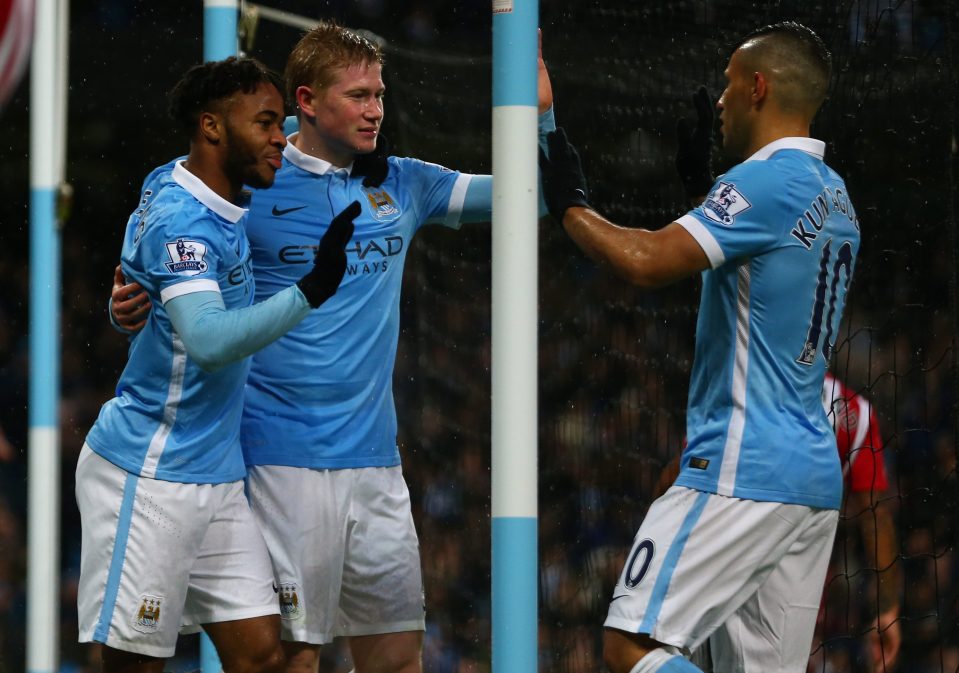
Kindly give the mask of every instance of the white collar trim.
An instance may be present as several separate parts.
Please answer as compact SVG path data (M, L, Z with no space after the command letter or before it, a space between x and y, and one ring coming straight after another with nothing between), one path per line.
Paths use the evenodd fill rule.
M302 169L318 175L323 175L340 171L344 171L351 172L353 163L345 167L338 167L320 158L304 153L294 146L294 142L296 134L291 134L288 138L288 142L283 152L284 156L289 162Z
M825 142L816 139L807 137L786 137L775 140L760 149L745 161L762 160L766 160L776 152L785 149L795 149L803 151L821 160L823 159L825 150Z
M230 222L235 224L246 214L247 210L228 201L217 194L198 177L185 168L183 160L176 162L171 175L175 181L202 204L215 213Z

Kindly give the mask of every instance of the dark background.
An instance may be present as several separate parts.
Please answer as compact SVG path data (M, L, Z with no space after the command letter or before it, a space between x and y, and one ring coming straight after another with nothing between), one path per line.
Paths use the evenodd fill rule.
M659 2L541 1L544 50L554 86L557 119L580 149L597 208L620 224L657 228L685 212L682 190L672 168L675 119L691 114L689 96L701 82L718 95L729 49L743 32L772 21L794 17L816 29L834 52L835 70L830 95L813 133L827 142L827 162L845 176L862 224L862 248L832 370L871 398L879 414L893 483L887 498L896 513L904 583L902 672L959 671L956 433L956 2L877 0L829 2L710 0ZM571 672L598 670L598 641L610 591L662 466L681 446L698 292L697 280L656 292L638 292L589 263L549 220L542 222L540 253L540 440L541 670ZM73 467L85 434L125 362L126 340L109 327L105 310L124 225L147 171L186 150L165 115L165 94L186 68L202 58L202 4L82 0L71 3L68 178L74 189L73 210L63 229L62 371L63 525L62 652L66 669L89 667L90 649L76 645L75 584L78 573L79 523L72 492ZM428 608L426 667L428 671L484 671L489 669L489 226L476 224L458 232L430 228L419 234L408 259L402 307L403 326L395 379L401 449L421 539ZM375 31L386 39L387 133L399 154L415 156L468 172L490 171L490 9L487 1L347 0L340 2L283 1L281 9ZM27 391L29 84L25 80L0 116L0 430L0 671L23 671ZM851 514L838 539L814 671L865 671L861 637L875 608L875 570L853 532L863 513ZM249 53L280 70L300 31L260 21ZM327 648L322 670L349 670L338 648ZM191 667L194 642L187 641L182 666Z

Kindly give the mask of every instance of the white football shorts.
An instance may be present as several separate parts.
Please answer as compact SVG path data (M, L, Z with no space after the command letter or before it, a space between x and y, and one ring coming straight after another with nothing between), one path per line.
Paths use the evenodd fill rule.
M182 624L186 631L197 631L199 625L278 614L279 609L268 552L254 521L240 481L218 484L186 484L139 477L112 464L85 445L79 457L76 472L76 495L82 523L81 573L78 594L79 642L99 642L115 649L163 658L172 657Z
M399 466L323 470L283 466L252 466L248 472L247 489L253 511L270 551L280 596L283 640L325 645L338 636L356 636L425 630L425 604L418 541L413 522L408 489Z
M638 532L610 604L605 626L633 633L645 633L657 641L691 651L709 638L716 669L728 673L774 672L779 673L805 673L807 661L838 518L838 511L791 504L745 500L674 486L652 504Z

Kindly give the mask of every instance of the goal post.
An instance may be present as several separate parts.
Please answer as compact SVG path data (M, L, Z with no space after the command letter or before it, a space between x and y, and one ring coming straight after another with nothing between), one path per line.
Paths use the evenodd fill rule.
M537 585L538 579L537 522L537 360L538 252L537 113L537 48L538 0L493 0L493 118L492 163L493 167L491 372L492 416L492 664L494 673L531 673L537 670Z

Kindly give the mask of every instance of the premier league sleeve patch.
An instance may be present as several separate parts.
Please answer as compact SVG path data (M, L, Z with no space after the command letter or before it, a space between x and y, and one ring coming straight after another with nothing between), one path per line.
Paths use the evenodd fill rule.
M726 226L732 225L737 215L751 208L751 204L736 188L734 184L720 182L718 187L708 196L702 206L704 213L709 219Z
M165 242L167 253L170 259L165 265L171 273L186 276L193 276L206 272L209 266L203 259L207 250L206 245L198 241L183 239L178 239L174 242Z

